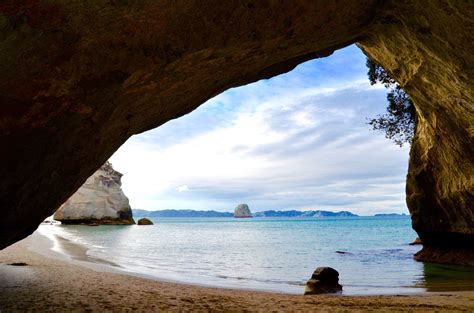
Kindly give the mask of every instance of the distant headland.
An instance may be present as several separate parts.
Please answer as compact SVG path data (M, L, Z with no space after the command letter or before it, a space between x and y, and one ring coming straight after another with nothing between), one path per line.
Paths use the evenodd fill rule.
M267 210L269 211L256 212L253 217L292 217L311 218L334 217L356 217L359 215L346 211L341 211L337 212L317 210L303 211L292 210L288 211L283 211Z
M138 209L132 209L134 216L145 217L232 217L235 215L230 212L219 212L211 210L207 211L193 210L172 210L174 209L164 210L150 211Z
M286 217L303 218L326 218L328 217L333 218L356 217L360 216L348 211L341 211L335 212L329 211L315 210L305 211L291 210L285 211L267 210L253 213L252 216L258 218ZM212 210L205 211L203 210L164 210L150 211L139 209L132 209L134 217L187 217L185 218L194 217L198 217L202 218L209 217L234 217L233 212L220 212ZM398 217L409 217L407 214L390 213L388 214L376 214L372 216L379 217L393 218Z
M408 217L410 216L404 213L400 214L396 213L385 213L383 214L376 214L373 216L378 217L385 217L387 218L396 217L394 218L399 217Z

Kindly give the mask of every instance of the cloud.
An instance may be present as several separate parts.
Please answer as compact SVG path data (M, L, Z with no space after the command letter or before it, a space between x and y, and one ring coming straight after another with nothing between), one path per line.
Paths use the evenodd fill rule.
M185 192L189 191L189 187L187 185L183 185L179 187L178 186L177 191L181 192Z
M325 59L314 60L301 65L291 72L271 79L229 90L207 102L193 112L147 133L132 137L112 158L113 165L124 174L123 187L131 202L132 207L151 210L162 209L212 209L230 212L237 203L247 202L253 210L276 209L348 209L360 214L379 212L406 212L404 200L404 187L408 156L408 148L399 148L384 138L382 134L370 131L365 119L383 113L386 105L386 92L381 86L371 86L366 78L365 57L354 47L349 47Z

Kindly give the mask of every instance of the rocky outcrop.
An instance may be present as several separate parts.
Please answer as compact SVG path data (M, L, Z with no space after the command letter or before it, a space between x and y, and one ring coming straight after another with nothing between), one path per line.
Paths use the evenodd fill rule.
M434 247L426 246L414 255L414 259L422 262L450 264L457 265L470 266L474 266L474 250L467 248L456 248L454 249L450 247L446 248L440 247Z
M418 237L412 242L408 244L411 245L422 245L422 242L420 238Z
M235 208L234 213L234 217L237 218L251 218L252 216L252 214L247 204L240 204Z
M154 223L150 220L147 218L142 218L138 220L137 223L139 225L154 225Z
M8 0L0 2L0 102L1 106L0 125L0 174L0 206L2 213L0 224L0 249L31 234L46 217L51 215L131 136L159 126L168 121L190 112L208 99L229 88L266 78L288 71L306 60L329 55L335 50L357 41L369 28L375 16L376 0L345 1L341 4L333 0L311 1L265 2L217 1L168 3L164 1L112 2L92 4L79 1Z
M123 192L121 188L121 180L122 174L114 170L109 162L106 163L90 177L86 181L54 214L54 219L64 224L134 224L131 210L128 199Z
M46 216L50 216L130 136L158 126L191 111L211 97L229 88L270 77L290 70L303 61L329 55L335 50L355 42L372 58L382 65L406 90L414 101L419 117L419 121L411 153L407 186L407 201L413 220L413 225L426 247L472 249L474 234L473 202L474 179L473 109L474 97L474 43L471 39L474 28L474 9L470 1L417 1L335 0L266 2L227 1L185 2L129 2L117 1L95 4L72 1L19 0L1 2L0 7L0 113L0 172L2 176L0 183L0 249L32 233Z
M373 27L359 43L360 47L372 58L382 65L401 85L414 101L418 117L418 123L410 154L406 191L407 195L407 203L412 219L412 224L424 245L432 251L439 249L445 253L451 251L456 254L455 250L474 250L474 69L474 42L471 37L474 30L474 7L472 2L452 1L417 2L413 1L393 1L388 5L379 9L377 20ZM429 260L443 262L443 259L429 258ZM430 253L433 257L438 254Z
M334 269L330 267L318 267L313 273L311 279L307 283L305 288L304 295L321 294L334 293L338 293L342 292L342 287L339 283L339 273Z

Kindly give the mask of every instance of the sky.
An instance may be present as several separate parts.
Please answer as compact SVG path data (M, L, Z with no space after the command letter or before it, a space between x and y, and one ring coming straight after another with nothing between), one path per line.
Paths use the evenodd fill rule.
M253 212L265 210L347 210L360 215L380 213L408 213L405 202L405 186L409 147L401 148L385 138L384 134L370 129L366 119L385 113L387 92L382 85L371 86L366 75L365 55L353 44L325 58L305 62L286 74L228 90L206 102L189 114L169 122L153 130L131 137L110 159L115 169L124 174L122 188L130 200L131 208L148 210L181 209L231 211L240 203L247 203Z

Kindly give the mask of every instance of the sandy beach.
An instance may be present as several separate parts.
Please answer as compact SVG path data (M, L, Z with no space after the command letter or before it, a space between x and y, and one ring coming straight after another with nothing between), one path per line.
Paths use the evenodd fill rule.
M166 282L126 274L105 261L89 258L86 253L86 249L66 242L62 242L62 249L67 250L71 259L51 250L52 242L42 235L36 233L26 239L0 252L0 312L25 311L148 311L320 311L326 312L343 311L410 311L431 312L436 311L457 312L474 310L474 291L464 292L426 293L415 295L376 296L304 296L243 290L212 288ZM20 262L28 264L21 266L8 264Z

